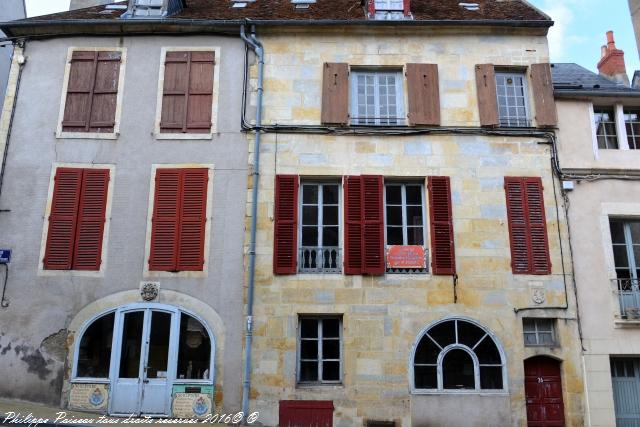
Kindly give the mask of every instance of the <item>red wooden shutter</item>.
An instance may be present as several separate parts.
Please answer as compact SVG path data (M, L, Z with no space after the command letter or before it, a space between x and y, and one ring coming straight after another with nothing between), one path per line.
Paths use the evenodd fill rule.
M406 74L408 90L408 100L409 112L408 117L411 124L416 125L440 125L440 108L439 85L438 68L437 64L418 64L410 63L406 65Z
M156 170L154 200L152 219L152 231L149 262L149 271L176 271L177 263L177 250L178 244L181 191L181 169L168 169L162 168Z
M53 196L50 215L45 253L43 264L45 269L56 270L67 270L72 268L73 262L73 250L75 242L77 222L77 215L82 183L82 169L72 168L58 168L55 177Z
M363 229L362 177L358 176L346 176L344 179L344 198L345 202L344 213L345 219L344 244L345 248L344 253L344 266L345 274L350 275L355 275L362 274L363 270L363 256L364 252L362 239Z
M456 273L455 250L453 226L451 193L450 178L445 176L433 176L428 178L429 207L432 255L432 273L435 275L452 275Z
M554 92L550 65L547 63L531 64L531 77L537 125L544 127L557 126L557 113L554 96Z
M493 64L481 64L476 66L476 81L480 121L482 126L494 127L499 125L495 71Z
M323 82L322 99L321 122L324 124L336 124L343 125L347 124L348 120L349 84L348 79L349 69L347 63L325 63L323 67Z
M332 401L306 401L300 400L296 401L288 400L283 400L279 402L279 418L278 425L284 427L308 426L319 427L333 427L333 414L334 406Z
M119 52L99 52L75 51L72 55L62 127L64 132L114 132L121 55Z
M107 196L110 171L106 169L85 169L83 172L82 187L80 192L73 265L73 270L99 270L102 262L102 247L106 212Z
M204 264L204 251L208 178L208 169L203 168L181 170L181 207L179 227L178 250L176 271L202 271Z
M541 178L505 177L505 188L509 226L512 270L514 274L550 274L551 267L548 244L544 206Z
M160 130L165 133L206 133L211 132L214 61L214 52L193 51L195 52L167 52L165 61L164 82Z
M277 175L275 185L274 257L273 262L275 274L295 274L297 271L297 239L298 217L298 195L299 179L297 175Z
M363 274L380 275L385 274L384 249L383 191L383 176L362 175L362 196L363 214L362 218L363 228L363 234L362 239L364 252L363 263Z
M344 178L345 206L345 247L344 258L345 274L363 274L380 275L385 273L384 254L383 189L383 176L364 175L362 176L348 176Z

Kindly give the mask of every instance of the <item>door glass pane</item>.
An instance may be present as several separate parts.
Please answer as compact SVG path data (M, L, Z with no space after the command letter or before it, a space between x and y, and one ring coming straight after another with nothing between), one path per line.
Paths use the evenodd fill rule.
M167 374L169 343L171 320L172 315L169 313L153 311L152 313L147 368L147 378L166 378Z
M209 335L203 325L196 319L182 312L181 316L177 376L178 379L211 379L211 374L210 369L211 343Z
M77 367L77 377L108 378L110 362L113 331L115 314L109 313L96 320L87 328L82 337L79 348Z
M140 359L144 318L144 311L133 312L125 313L124 317L120 363L119 378L139 378Z

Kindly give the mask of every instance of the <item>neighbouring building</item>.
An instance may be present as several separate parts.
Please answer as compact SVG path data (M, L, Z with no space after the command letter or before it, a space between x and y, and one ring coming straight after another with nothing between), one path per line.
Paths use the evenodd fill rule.
M3 100L5 95L13 51L13 47L11 42L0 42L0 100ZM4 0L0 9L0 22L8 21L25 18L26 12L24 0ZM5 37L4 33L0 30L0 39Z
M559 119L558 154L564 182L563 196L567 203L583 339L585 376L586 425L594 427L627 426L640 424L640 291L637 284L640 271L640 205L635 197L640 190L640 91L596 74L576 64L554 64L552 68ZM618 56L617 69L609 70L612 76L624 73L624 57Z
M250 152L250 159L260 156L251 388L252 410L260 411L262 423L272 426L497 426L584 425L582 364L564 200L552 167L552 136L556 121L546 36L552 20L525 2L484 0L474 3L429 0L348 2L340 0L273 2L234 2L256 26L257 37L264 47L264 114L260 152ZM254 92L260 92L260 62L250 72ZM260 22L268 9L274 22Z
M640 0L629 0L629 6L631 17L633 27L636 39L636 43L638 47L640 56Z
M191 14L203 11L174 1L155 3L131 0L129 9L100 6L7 23L1 29L18 44L10 86L13 90L20 79L2 183L0 206L0 247L12 249L8 280L5 276L0 313L0 396L57 404L65 408L105 413L189 417L239 411L241 391L244 208L248 174L246 141L240 123L244 47L237 24L218 28L210 23L194 24ZM173 25L163 25L149 16L175 17Z

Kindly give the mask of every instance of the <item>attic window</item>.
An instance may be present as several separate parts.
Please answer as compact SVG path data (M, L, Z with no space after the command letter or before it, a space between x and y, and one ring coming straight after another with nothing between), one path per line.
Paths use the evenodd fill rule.
M410 19L405 13L405 0L371 0L370 6L374 10L370 10L370 16L377 20L395 20Z
M135 0L133 11L133 17L155 17L162 16L163 12L163 0Z
M244 2L234 1L232 7L233 8L243 8L247 6L247 2Z
M461 2L460 1L459 6L462 7L467 10L472 11L478 11L479 9L479 4L477 3L465 2Z
M310 5L311 4L315 4L317 0L291 0L292 4L294 4L296 9L308 9Z

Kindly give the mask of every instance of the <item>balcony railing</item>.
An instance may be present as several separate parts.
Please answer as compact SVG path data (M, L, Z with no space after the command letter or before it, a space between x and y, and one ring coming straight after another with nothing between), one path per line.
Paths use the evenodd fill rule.
M299 248L299 271L302 273L340 273L342 269L341 251L339 247L312 247L304 246Z
M640 320L640 298L639 279L613 279L614 284L619 301L621 318L622 317L626 319Z

